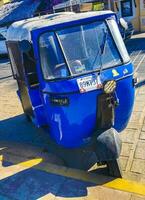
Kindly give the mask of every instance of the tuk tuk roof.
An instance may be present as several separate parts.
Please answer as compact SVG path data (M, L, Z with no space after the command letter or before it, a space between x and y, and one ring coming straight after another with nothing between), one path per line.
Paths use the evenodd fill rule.
M87 18L95 17L100 16L104 16L109 14L113 14L113 12L111 11L93 11L91 12L81 13L67 12L56 13L52 14L46 15L41 16L28 19L19 21L12 24L9 28L7 32L7 41L18 41L27 40L31 42L31 31L34 30L59 24L62 24L68 22L72 23L71 22Z

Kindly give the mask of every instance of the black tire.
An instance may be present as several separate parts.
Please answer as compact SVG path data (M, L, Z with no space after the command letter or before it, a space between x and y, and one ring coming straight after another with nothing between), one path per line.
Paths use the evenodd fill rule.
M122 178L122 172L119 161L118 159L114 160L111 160L106 162L108 170L109 176L118 177L118 178Z

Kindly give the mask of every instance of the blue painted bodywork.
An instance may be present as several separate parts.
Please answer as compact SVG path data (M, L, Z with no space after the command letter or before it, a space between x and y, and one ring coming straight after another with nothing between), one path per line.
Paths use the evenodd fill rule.
M35 117L35 123L37 126L48 125L49 127L49 133L56 143L68 148L78 147L86 143L93 134L96 127L97 106L98 96L103 92L102 89L95 90L88 92L84 93L80 93L77 82L78 77L73 77L65 80L45 81L42 74L39 54L38 39L41 34L47 31L53 30L67 26L71 26L85 22L90 22L101 19L102 20L115 15L110 14L99 17L99 16L86 19L79 20L74 22L68 22L64 24L55 25L48 27L43 28L32 31L32 38L34 51L37 62L37 71L40 84L38 88L34 92L28 85L29 94L31 98L32 103ZM102 83L108 80L116 80L117 84L116 93L119 100L119 106L115 110L115 121L114 128L119 132L123 130L127 125L131 115L133 107L134 99L133 71L133 67L131 63L128 63L121 66L117 66L113 68L106 69L101 72L100 76ZM51 96L56 97L67 97L69 100L69 105L63 106L52 105L50 101ZM116 70L118 75L114 76L113 72L114 68ZM95 73L91 73L92 76L97 77L98 76L97 72ZM83 75L80 77L86 77L91 74ZM39 99L39 100L35 102L35 99Z

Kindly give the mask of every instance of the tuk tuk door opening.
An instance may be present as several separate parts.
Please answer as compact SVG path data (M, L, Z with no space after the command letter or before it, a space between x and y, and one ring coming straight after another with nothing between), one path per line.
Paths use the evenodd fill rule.
M33 112L31 103L27 87L25 80L25 71L23 61L23 57L22 53L19 48L19 44L18 42L14 42L9 41L7 44L9 54L11 62L11 66L13 74L14 79L18 80L17 81L19 90L18 89L18 94L21 100L23 109L26 115L28 115L33 116Z

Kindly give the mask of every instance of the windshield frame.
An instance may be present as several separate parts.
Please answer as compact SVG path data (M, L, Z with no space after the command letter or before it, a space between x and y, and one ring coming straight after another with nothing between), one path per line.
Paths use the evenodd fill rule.
M81 22L77 24L71 25L61 28L47 30L41 33L38 38L38 44L39 60L41 68L42 75L44 80L48 82L50 81L51 82L65 80L69 79L73 79L73 78L91 74L97 73L101 71L110 69L115 67L120 66L124 64L130 63L130 59L129 61L125 63L123 60L122 56L118 48L113 36L107 21L111 18L109 18L107 19L103 19L93 20L90 22ZM87 25L96 22L100 22L105 23L105 24L110 35L115 46L117 52L118 52L121 61L119 66L118 64L105 68L100 68L93 70L88 71L83 73L75 74L74 75L71 71L71 68L66 57L63 47L60 41L59 37L57 33L57 31L61 31L63 28L63 30L68 28L79 27L77 26ZM65 77L55 78L45 78L44 75L42 68L40 52L40 43L39 45L40 37L44 34L48 32L53 32L55 36L57 41L60 48L61 53L64 59L64 61L66 65L67 69L69 73L69 75ZM115 19L112 17L115 21L117 23Z

